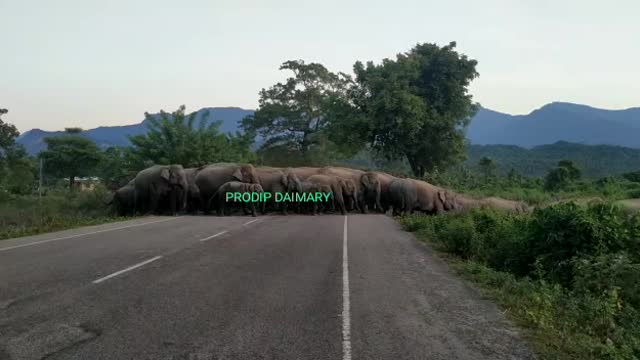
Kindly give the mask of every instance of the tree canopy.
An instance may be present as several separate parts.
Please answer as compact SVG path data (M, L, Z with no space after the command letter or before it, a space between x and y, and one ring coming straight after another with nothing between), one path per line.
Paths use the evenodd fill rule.
M550 170L545 178L545 189L550 190L558 190L566 187L573 182L580 179L581 175L581 171L574 165L572 161L568 160L561 160L556 167Z
M300 59L283 62L279 69L290 71L294 74L283 83L279 82L267 89L262 89L259 94L259 106L254 115L243 119L242 128L250 132L255 132L264 138L263 150L273 149L298 152L303 158L311 156L315 153L323 152L332 147L330 134L327 130L335 116L334 112L339 112L344 104L351 79L348 75L341 73L333 73L319 63L306 63Z
M16 139L20 134L16 127L12 124L6 123L0 119L0 149L5 150L14 144ZM8 113L8 109L0 109L0 116L4 115L4 114Z
M426 172L436 168L445 168L464 159L465 147L465 128L477 110L477 106L468 92L468 87L471 81L478 76L476 69L477 62L455 51L456 42L452 42L442 47L435 44L419 44L406 53L398 54L395 60L385 59L379 64L358 62L354 65L355 79L361 90L352 92L356 97L353 102L360 110L364 112L369 123L369 132L360 132L360 136L366 136L372 147L390 159L406 157L415 175L422 177Z
M48 148L44 151L40 153L40 157L44 159L46 173L58 177L69 177L69 188L72 189L75 177L88 176L92 174L101 159L101 153L97 145L91 140L79 135L77 131L69 131L65 135L54 137L48 137L44 139Z
M208 122L206 116L196 124L195 112L186 116L184 105L171 114L161 111L159 116L145 113L148 131L145 135L138 135L130 138L132 145L131 153L133 166L141 169L151 164L181 164L186 167L195 167L210 163L252 161L250 148L256 135L252 133L245 134L227 135L219 131L220 121Z
M478 165L480 169L481 172L485 178L485 179L492 178L496 176L497 176L497 172L498 166L494 160L488 157L484 157L479 161Z

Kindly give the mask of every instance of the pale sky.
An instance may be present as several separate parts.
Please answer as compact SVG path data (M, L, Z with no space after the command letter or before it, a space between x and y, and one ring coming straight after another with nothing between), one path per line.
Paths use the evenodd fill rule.
M494 110L515 114L527 113L549 102L564 101L611 109L640 107L640 0L451 0L379 1L319 0L315 1L255 0L173 0L0 0L0 106L10 110L3 120L14 124L23 132L32 128L55 130L76 126L87 129L100 126L140 123L145 111L174 110L183 103L189 112L212 106L257 107L259 90L284 79L288 74L277 70L281 63L290 59L320 62L331 70L350 72L355 60L376 61L407 51L418 42L433 42L444 45L453 40L458 43L458 50L477 60L480 76L470 88L475 100Z

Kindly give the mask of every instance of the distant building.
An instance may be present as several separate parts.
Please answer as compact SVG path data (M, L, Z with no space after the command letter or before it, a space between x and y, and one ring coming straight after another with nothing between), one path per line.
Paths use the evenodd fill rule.
M74 187L78 188L81 191L92 191L95 189L96 185L100 183L100 182L99 178L95 177L75 177L74 180Z

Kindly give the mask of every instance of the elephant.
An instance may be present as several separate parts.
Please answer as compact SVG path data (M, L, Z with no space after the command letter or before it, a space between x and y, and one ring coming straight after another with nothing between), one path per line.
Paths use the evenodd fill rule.
M354 201L357 208L359 204L363 204L364 200L363 196L364 194L362 185L361 178L365 173L364 171L360 170L342 167L333 167L329 166L321 169L320 172L321 174L335 176L340 178L352 180L355 186L355 196L356 194ZM358 211L364 214L364 207L362 207Z
M390 183L398 178L383 172L366 172L361 177L361 182L363 189L363 198L364 202L360 205L365 208L365 214L367 211L367 207L370 206L379 212L386 213L391 204L389 189Z
M289 169L282 170L274 168L262 167L257 167L256 171L259 181L264 191L272 194L272 199L275 199L276 193L303 193L302 184L296 175ZM288 202L283 202L278 204L283 215L288 215ZM261 209L263 215L266 211L267 203L263 201ZM274 204L272 201L270 204Z
M232 181L259 184L259 179L255 169L252 164L241 164L243 165L219 166L213 166L209 165L204 167L196 174L195 183L199 189L201 202L204 206L203 212L209 213L210 209L208 204L210 199L223 184Z
M114 192L112 200L106 205L112 205L119 216L125 216L134 214L135 206L135 184L133 179L125 185Z
M417 194L417 198L416 209L429 214L440 214L447 210L446 207L450 207L447 198L447 194L451 194L448 190L431 184L424 181L412 179L407 179L416 184Z
M200 191L196 183L196 177L199 172L206 167L202 166L197 168L189 168L185 169L185 173L187 177L188 188L187 193L187 212L193 214L197 214L199 210L203 210L204 206L203 207L200 195Z
M449 209L453 209L454 204L447 199L448 193L451 197L451 193L446 190L423 181L412 179L396 179L391 182L389 192L392 202L394 210L394 215L401 213L406 214L407 212L412 213L416 210L424 212L428 214L440 214Z
M347 199L348 204L347 207L349 211L355 210L359 212L361 211L360 204L358 197L358 190L356 185L354 181L350 179L340 178L339 179L344 182L343 198Z
M307 180L308 177L315 175L321 174L321 172L322 168L314 167L296 167L290 169L290 172L294 174L298 177L299 180L303 181Z
M335 176L325 175L313 175L308 178L307 181L320 186L324 185L328 185L331 189L334 201L337 207L339 208L342 215L346 215L346 207L344 201L343 194L346 190L347 185L344 180L339 178Z
M171 214L175 216L186 207L186 194L188 187L187 178L183 167L180 165L155 165L141 171L136 176L134 180L134 186L135 192L134 196L135 210L144 213L157 213L160 209L159 204L166 202L169 203Z
M408 179L395 179L389 185L389 199L393 209L393 216L411 214L414 212L417 199L417 188L415 184Z
M225 215L223 214L229 215L230 206L227 205L228 202L226 198L226 193L263 193L264 191L261 184L247 183L236 181L232 181L222 184L213 196L209 199L207 208L211 208L211 203L216 203L216 208L218 216ZM247 204L249 205L252 217L257 217L255 203L251 201L243 204ZM242 205L238 205L243 208L245 207Z
M503 210L514 213L524 213L530 210L527 204L521 201L516 201L504 199L496 197L489 197L487 198L481 199L482 204L484 208L491 208L496 209Z
M311 211L313 215L317 215L318 211L321 210L327 212L330 208L333 212L334 205L333 204L333 196L329 203L320 203L316 202L300 203L296 204L298 207L298 213L303 213L307 211ZM307 181L300 181L302 193L333 193L331 186L327 185L322 185L315 183Z

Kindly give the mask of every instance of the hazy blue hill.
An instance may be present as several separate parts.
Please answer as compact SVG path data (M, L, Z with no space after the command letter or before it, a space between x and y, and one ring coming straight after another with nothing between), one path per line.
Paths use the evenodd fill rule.
M640 108L634 108L623 110L605 110L577 104L554 102L534 111L527 115L509 115L482 108L471 122L467 135L473 144L510 144L526 147L530 147L562 141L594 145L603 144L640 148Z
M472 144L481 145L501 144L522 146L526 148L563 141L575 143L595 145L604 144L640 148L640 107L623 110L605 110L577 104L555 102L537 109L526 115L511 115L483 108L475 115L466 134ZM114 145L129 145L128 136L146 133L146 125L144 121L134 125L107 127L86 130L83 134L103 147ZM239 123L246 115L251 115L254 111L233 107L200 108L196 113L197 122L201 121L208 112L208 121L223 120L221 131L228 133L233 133L238 130ZM33 155L46 148L42 139L46 136L58 136L63 132L50 132L34 129L23 134L18 140Z
M561 160L567 159L575 162L587 177L600 177L640 170L640 149L608 145L586 145L562 141L551 144L538 146L528 149L511 145L473 145L469 147L467 165L476 166L482 157L490 157L497 162L502 173L506 173L512 168L516 169L520 174L531 176L543 176Z
M146 120L138 124L122 126L100 127L83 131L82 135L93 140L101 147L116 146L125 146L129 145L128 136L137 135L147 133ZM232 107L220 107L218 108L205 108L201 109L196 112L196 124L199 124L205 118L205 114L208 114L205 121L210 122L218 120L222 120L221 131L228 133L235 133L238 129L239 123L245 116L253 114L253 110L248 110ZM39 129L35 129L26 132L18 138L18 143L24 145L30 154L36 154L45 149L44 137L60 136L65 133L61 131L55 132L44 131Z

